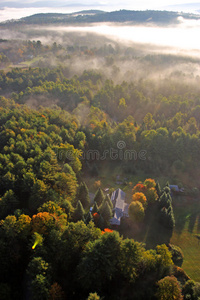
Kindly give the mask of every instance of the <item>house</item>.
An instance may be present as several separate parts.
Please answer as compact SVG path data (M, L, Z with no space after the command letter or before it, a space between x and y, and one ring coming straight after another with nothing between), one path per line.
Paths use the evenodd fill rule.
M119 226L121 222L121 218L124 217L129 217L128 212L129 204L125 202L126 194L119 188L113 192L111 196L111 200L113 205L114 215L110 222L111 225L115 225Z
M174 193L174 194L183 193L184 192L184 188L179 188L178 185L169 185L170 191L171 189L171 194Z

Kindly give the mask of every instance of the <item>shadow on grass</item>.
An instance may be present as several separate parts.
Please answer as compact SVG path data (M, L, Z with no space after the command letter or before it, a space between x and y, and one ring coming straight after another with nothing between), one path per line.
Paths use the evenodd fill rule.
M200 212L198 216L197 228L197 232L200 233Z
M199 216L199 212L198 211L195 213L191 214L190 219L189 217L188 231L191 233L193 233L195 224Z

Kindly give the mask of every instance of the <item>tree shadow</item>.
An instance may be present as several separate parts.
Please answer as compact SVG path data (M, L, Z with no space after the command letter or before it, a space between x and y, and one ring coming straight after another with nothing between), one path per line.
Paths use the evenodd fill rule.
M199 213L198 220L197 227L197 231L199 234L200 230L200 215Z
M199 212L198 211L194 213L190 216L189 220L188 229L188 231L191 233L193 233L194 227L198 217L199 217Z

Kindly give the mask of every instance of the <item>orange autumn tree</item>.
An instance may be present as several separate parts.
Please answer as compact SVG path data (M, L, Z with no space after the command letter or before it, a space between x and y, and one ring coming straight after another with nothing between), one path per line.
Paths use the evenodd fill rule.
M55 222L55 217L49 213L47 212L41 212L36 215L33 215L32 220L32 232L38 232L40 234L47 234L48 230L54 226Z
M147 200L146 196L142 193L140 192L138 192L134 194L133 193L132 200L133 201L135 202L136 201L140 202L145 208L147 205Z
M133 196L132 196L134 199L134 195L138 193L142 193L146 197L146 201L144 200L141 201L141 202L144 206L144 208L147 204L147 202L149 203L153 203L158 199L158 195L155 186L156 188L156 183L154 179L149 178L145 180L144 183L140 182L134 186L133 190L132 188ZM141 200L137 199L133 201L139 201Z
M133 194L139 192L145 193L144 192L146 191L146 187L143 183L139 182L140 183L136 184L132 190Z

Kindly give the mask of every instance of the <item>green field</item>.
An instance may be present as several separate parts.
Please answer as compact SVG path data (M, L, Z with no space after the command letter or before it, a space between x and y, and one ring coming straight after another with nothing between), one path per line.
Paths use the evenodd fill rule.
M194 203L188 204L188 203L181 207L175 207L174 212L175 213L176 225L173 235L171 239L171 243L179 246L182 250L184 254L184 261L182 267L191 278L196 281L200 281L200 245L199 241L195 235L200 233L200 203Z

